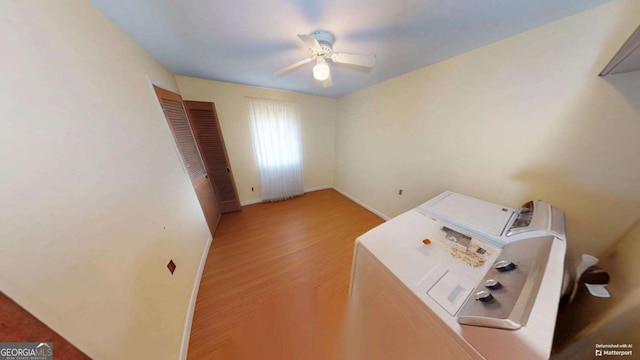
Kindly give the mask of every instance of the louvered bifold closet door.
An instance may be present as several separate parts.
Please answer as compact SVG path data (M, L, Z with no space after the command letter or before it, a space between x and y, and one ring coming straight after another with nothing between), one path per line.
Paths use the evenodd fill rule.
M171 92L154 86L154 88L172 133L175 142L202 209L209 228L212 235L214 234L221 215L220 207L211 183L208 176L199 150L194 136L180 95Z
M220 203L222 213L226 213L241 210L241 207L227 153L222 133L214 103L209 102L189 101L183 101L189 115L196 140L203 156L205 166L210 177Z

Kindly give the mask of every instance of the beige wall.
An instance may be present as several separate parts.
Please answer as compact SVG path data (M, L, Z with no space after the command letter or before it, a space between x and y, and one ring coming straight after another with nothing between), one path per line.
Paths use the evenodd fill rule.
M640 154L640 79L637 72L600 79L596 75L640 21L640 2L619 0L366 89L339 100L184 77L174 77L86 0L49 1L0 1L0 91L0 168L0 289L93 358L178 358L190 297L203 249L210 235L146 75L172 91L180 89L184 98L216 102L242 202L259 199L258 181L248 125L244 95L300 102L302 106L306 189L334 185L391 217L448 188L512 206L531 198L544 198L567 211L571 241L580 251L599 253L613 243L637 218L640 208L640 169L635 165ZM637 225L616 248L619 254L637 253ZM179 267L171 277L165 267L170 257ZM634 260L628 255L619 264Z
M638 258L640 254L640 217L635 224L612 249L610 253L604 258L601 265L610 274L611 278L609 289L612 294L611 302L604 304L596 310L608 309L603 318L603 323L612 318L618 318L618 322L612 321L618 335L624 334L629 339L640 340L640 328L638 324L640 320L640 262ZM611 332L611 329L603 329L602 333Z
M530 199L539 198L555 204L567 213L569 239L574 250L599 254L613 244L636 220L640 211L640 168L637 164L640 156L640 81L639 73L618 75L605 79L596 76L640 22L640 2L632 0L612 2L351 94L338 100L336 134L335 186L388 216L395 216L448 189L514 207ZM398 189L404 189L404 195L398 196Z
M634 289L640 289L640 261L638 261L638 254L640 254L640 217L635 224L615 245L610 252L605 258L602 265L606 270L610 272L617 285L621 291L631 292ZM638 302L640 303L640 298L637 298Z
M179 354L187 311L196 273L204 247L210 236L197 201L172 142L168 128L147 79L147 74L169 89L178 90L174 77L88 1L75 0L53 1L0 1L0 150L0 289L90 356L99 359L176 359ZM171 257L178 265L172 277L165 266Z
M242 203L252 202L260 199L258 171L252 146L247 107L245 100L245 96L291 101L300 104L302 125L304 181L304 189L310 189L333 186L333 181L336 99L229 83L181 76L175 77L184 100L209 101L215 102L235 180L240 199ZM251 191L252 186L256 191Z

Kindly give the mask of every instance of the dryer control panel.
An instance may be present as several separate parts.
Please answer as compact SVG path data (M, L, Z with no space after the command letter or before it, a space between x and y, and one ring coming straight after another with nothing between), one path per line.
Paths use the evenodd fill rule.
M473 291L471 296L463 306L458 317L458 322L463 324L515 330L525 325L538 292L551 250L551 246L555 238L550 236L526 239L506 245L496 261Z

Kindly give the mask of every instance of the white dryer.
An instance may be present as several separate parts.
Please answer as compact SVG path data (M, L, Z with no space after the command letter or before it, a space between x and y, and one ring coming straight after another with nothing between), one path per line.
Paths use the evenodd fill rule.
M451 192L445 192L418 207L398 216L360 236L356 241L349 298L347 359L547 359L550 354L563 277L566 242L563 212L542 201L532 201L517 210Z

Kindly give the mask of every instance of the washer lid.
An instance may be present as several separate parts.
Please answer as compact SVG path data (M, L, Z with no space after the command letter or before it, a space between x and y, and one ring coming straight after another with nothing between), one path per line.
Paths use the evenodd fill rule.
M495 236L501 236L509 221L515 212L515 210L496 204L463 195L447 191L419 206L417 210L423 214L449 222L453 224L481 234L487 234Z

